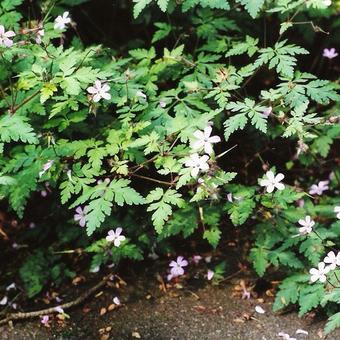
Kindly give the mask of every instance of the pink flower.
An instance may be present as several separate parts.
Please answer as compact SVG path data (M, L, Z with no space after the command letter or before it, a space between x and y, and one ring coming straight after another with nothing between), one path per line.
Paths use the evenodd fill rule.
M326 47L323 51L323 57L330 59L332 59L338 56L338 54L335 49L336 48L332 48L328 49Z
M14 37L16 34L12 31L7 31L6 33L4 26L2 25L0 25L0 46L10 47L13 45L13 41L10 39L8 38Z
M45 315L41 317L41 322L43 325L47 325L49 321L49 316L47 315Z
M87 90L87 92L93 95L93 101L95 102L99 102L102 98L108 100L112 99L111 98L111 94L107 92L110 90L110 86L106 84L102 84L100 80L96 80L94 86L90 86Z
M338 266L340 266L340 252L337 253L337 255L335 255L334 251L330 251L324 259L323 262L327 264L328 264L328 268L331 270L336 270L334 269Z
M80 206L76 208L76 214L74 214L74 221L79 221L79 225L82 227L84 227L86 224L86 215L88 212L88 206L85 206L83 210Z
M35 40L37 44L41 44L42 40L42 38L44 35L45 34L44 29L41 29L37 31L36 34Z
M44 165L43 163L42 171L39 172L39 178L46 172L51 168L54 163L54 160L48 160Z
M192 258L192 262L196 264L198 264L202 259L203 258L199 255L193 255Z
M322 195L324 191L328 190L329 188L328 183L329 185L329 181L327 180L323 181L319 181L319 183L318 184L314 184L310 187L309 194L314 195Z
M169 265L171 267L170 274L172 277L176 277L180 276L184 274L184 269L182 268L188 265L188 261L183 258L182 256L178 256L176 260L177 261L171 261Z
M263 111L262 115L264 118L268 118L272 113L272 107L270 106L268 107Z
M126 239L125 236L121 235L122 231L122 227L121 229L120 227L116 229L116 231L111 230L109 231L107 237L106 235L106 240L109 242L114 242L114 246L117 247L119 247L121 243L122 242Z
M159 104L161 108L165 108L166 106L166 102L161 100L159 103Z
M211 270L209 269L207 272L207 278L209 281L213 279L211 278L213 278L215 273Z

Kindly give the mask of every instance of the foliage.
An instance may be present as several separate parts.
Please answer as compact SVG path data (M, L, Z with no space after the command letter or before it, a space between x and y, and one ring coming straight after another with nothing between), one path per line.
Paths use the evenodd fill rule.
M57 254L61 247L77 246L90 257L92 272L106 264L117 264L124 259L141 260L149 252L168 253L172 238L198 237L215 249L233 226L253 236L249 257L259 277L276 268L286 275L275 298L274 311L292 304L298 305L300 315L322 306L330 316L326 333L339 326L339 313L333 313L340 300L335 276L329 275L330 282L310 284L308 269L317 266L330 250L338 251L340 228L334 209L340 203L336 196L340 173L337 164L334 145L339 135L338 96L332 61L322 57L322 52L314 41L323 37L323 17L335 32L340 23L335 18L337 5L327 6L323 0L280 0L276 1L220 0L134 0L131 16L135 18L134 24L147 27L148 39L125 41L119 49L99 45L87 46L75 35L72 22L59 29L54 27L54 19L65 10L71 11L86 0L46 1L39 1L42 21L33 20L20 1L2 0L0 7L0 23L6 31L14 31L13 45L7 46L0 37L0 197L21 220L28 221L31 211L43 207L45 217L55 216L48 225L45 237L40 235L19 271L28 296L35 296L50 282L60 283L63 276L74 276ZM122 227L124 239L118 246L106 239L107 231ZM299 223L309 215L316 223L312 232L301 233ZM275 176L272 190L265 184L269 169L274 175L285 174L284 189ZM325 179L328 187L321 194L311 193L311 186ZM332 33L323 47L334 46L336 33ZM218 280L224 270L222 265L214 278ZM31 237L33 230L27 230L23 239ZM264 36L262 22L270 26Z

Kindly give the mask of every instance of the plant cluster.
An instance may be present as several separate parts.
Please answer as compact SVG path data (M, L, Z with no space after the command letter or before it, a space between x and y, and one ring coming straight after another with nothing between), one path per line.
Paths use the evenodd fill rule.
M249 255L258 276L279 267L286 275L279 288L274 305L274 311L296 303L302 315L319 306L323 306L330 317L326 329L327 333L340 325L340 280L339 240L340 234L338 186L340 177L334 145L340 131L338 111L335 103L338 99L334 60L338 57L334 47L339 19L335 19L340 4L325 0L182 0L134 0L133 13L135 19L152 26L151 41L123 52L100 45L87 47L73 32L76 28L71 7L86 1L40 1L40 15L33 20L22 9L23 0L1 0L0 8L0 197L20 219L34 222L17 242L44 242L52 237L57 241L31 253L19 271L30 297L36 295L49 280L58 281L62 275L73 276L72 271L58 260L56 249L72 245L91 255L91 271L98 271L101 266L117 263L124 258L139 260L149 253L168 251L172 237L200 236L215 248L223 239L224 229L233 226L254 231L254 244ZM170 279L182 275L188 262L180 256L171 265ZM41 204L49 213L41 222L32 221L30 213ZM320 37L328 37L321 50L317 50L311 41ZM263 22L267 25L268 37L263 35ZM321 23L325 18L328 22L328 33ZM321 64L325 78L319 77ZM150 24L153 15L159 20Z

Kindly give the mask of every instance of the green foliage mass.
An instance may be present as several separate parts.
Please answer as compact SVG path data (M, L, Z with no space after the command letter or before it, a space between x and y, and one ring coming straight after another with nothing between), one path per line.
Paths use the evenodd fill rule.
M6 31L14 31L13 46L0 36L0 198L23 222L32 217L32 211L44 216L37 232L32 229L20 235L19 240L31 244L19 272L28 297L34 297L49 283L61 284L63 277L73 277L58 250L78 247L91 258L91 270L126 259L138 260L155 251L159 254L173 251L172 239L196 237L213 248L218 247L233 230L245 231L252 244L248 258L259 277L276 269L286 276L281 283L275 299L274 311L292 304L298 306L300 316L321 306L328 314L327 334L340 325L340 314L334 312L340 303L340 296L337 279L339 268L329 273L327 282L310 283L309 269L318 265L330 251L339 252L340 225L334 208L340 205L337 188L340 174L334 146L339 136L338 88L333 60L322 57L322 49L336 46L339 20L336 16L339 5L327 6L323 0L227 0L133 0L129 14L134 25L148 32L147 38L126 40L119 48L109 48L103 45L86 46L74 32L75 24L69 23L62 29L54 28L54 19L67 10L72 17L85 0L39 1L41 23L25 12L23 0L2 0L0 4L0 23ZM285 188L276 185L272 192L261 183L268 170L276 174L283 173ZM107 232L121 226L125 239L118 245L106 239ZM316 222L311 233L300 233L301 221L309 216ZM321 194L310 192L310 186L326 179L328 188ZM331 34L323 41L326 21Z

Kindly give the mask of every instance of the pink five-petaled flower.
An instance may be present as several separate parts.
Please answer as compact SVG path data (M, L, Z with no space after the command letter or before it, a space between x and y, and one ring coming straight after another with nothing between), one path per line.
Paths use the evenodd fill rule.
M261 186L265 186L266 188L267 193L269 193L273 192L276 187L278 190L282 190L285 188L284 184L280 183L284 178L284 175L281 173L279 173L275 176L273 172L271 171L267 171L265 175L267 177L266 178L261 180L260 183Z
M83 210L80 206L75 209L76 213L74 215L74 221L79 221L79 225L82 227L84 227L86 224L86 215L88 212L88 206L85 206Z
M170 270L172 278L180 276L184 274L184 269L182 268L188 265L188 261L183 258L183 256L178 256L176 260L177 261L171 261L169 265L171 268L171 270Z
M102 84L100 80L96 80L94 86L90 86L87 90L87 92L93 95L93 101L95 102L99 102L102 98L108 100L112 99L111 98L111 94L107 92L110 90L110 86L107 84Z
M14 37L16 34L12 31L7 31L6 33L4 26L2 25L0 25L0 46L10 47L13 45L13 41L10 39L8 38Z
M309 194L312 195L322 195L324 191L328 190L330 188L328 187L329 181L327 180L323 181L319 181L319 183L318 184L314 184L310 187Z
M117 229L116 227L116 231L112 230L109 231L107 237L106 235L106 240L109 242L114 242L114 246L117 247L119 247L121 243L122 242L126 239L125 236L121 235L122 231L122 228L118 227Z
M54 160L48 160L43 166L42 172L41 170L39 173L39 178L46 172L51 168L54 163Z
M67 24L69 24L71 22L71 18L69 16L69 12L67 11L63 13L62 16L60 14L55 20L54 30L55 29L59 29L61 30L66 28Z
M198 153L193 153L195 154L190 155L190 158L186 160L185 165L186 167L190 167L191 169L191 175L192 177L196 177L198 174L201 169L201 171L205 171L209 170L209 164L206 162L209 160L209 156L207 155L199 156Z
M300 219L298 222L302 227L299 228L299 234L301 235L305 235L311 233L313 229L312 229L315 224L315 223L308 214L305 218L306 219Z
M47 325L49 321L49 316L47 315L45 315L41 317L41 322L43 325Z
M204 128L204 131L196 130L193 134L194 136L197 140L192 143L192 148L196 150L200 150L200 149L204 148L204 150L207 154L211 154L213 151L212 143L213 144L220 142L221 140L219 136L210 136L212 131L212 128L209 124L208 126Z
M327 280L326 275L330 270L330 268L326 266L324 262L320 262L318 265L318 268L311 268L309 272L311 276L310 280L311 280L312 283L318 281L318 280L323 283Z
M209 269L207 272L207 278L209 281L213 279L211 278L213 278L215 273L213 273L215 272Z
M327 264L328 264L328 268L331 270L333 270L338 266L340 266L340 253L339 251L337 255L335 255L334 251L330 251L324 259L323 262Z
M336 214L337 219L340 219L340 206L335 206L334 209L334 211Z

